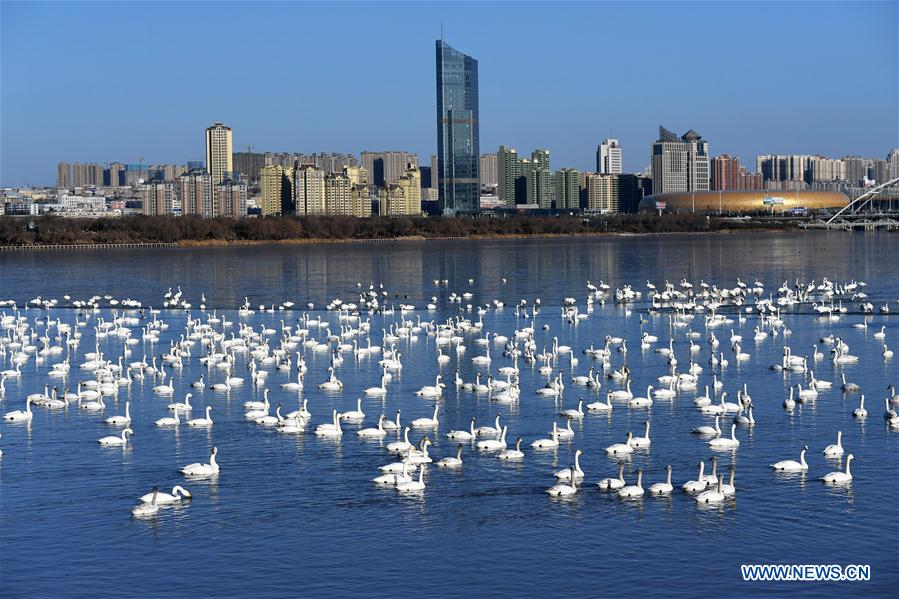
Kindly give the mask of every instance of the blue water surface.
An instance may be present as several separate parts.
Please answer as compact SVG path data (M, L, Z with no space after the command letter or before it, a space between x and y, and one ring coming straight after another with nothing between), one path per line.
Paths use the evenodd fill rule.
M465 353L438 367L434 337L422 332L396 342L405 366L389 385L386 397L363 399L364 425L347 425L339 442L317 438L311 431L335 410L353 410L363 389L379 384L378 358L346 355L337 372L343 392L320 391L331 357L302 347L308 370L302 395L281 389L288 376L268 365L270 398L290 412L305 398L313 417L304 434L281 434L245 420L243 402L263 395L249 382L225 394L189 386L202 375L208 384L222 381L223 371L198 362L205 351L197 345L174 376L175 400L154 394L152 377L123 387L102 413L36 408L31 424L0 423L0 592L7 597L94 596L215 597L521 596L716 596L887 597L899 589L899 434L882 419L887 384L899 384L899 358L884 362L876 332L885 326L887 345L899 351L899 239L895 233L789 233L488 241L444 241L190 249L0 252L0 300L13 299L38 336L48 329L38 318L85 323L78 348L38 364L33 355L17 379L8 379L0 411L23 409L25 395L41 392L46 384L71 387L92 376L77 367L96 346L115 363L126 346L119 337L96 338L95 325L114 316L107 299L96 313L79 312L68 302L97 295L140 300L169 325L155 345L141 339L141 326L153 317L146 311L131 335L140 340L123 363L162 355L183 335L187 316L206 320L211 312L235 323L224 331L237 334L240 324L276 329L269 342L276 347L282 325L295 328L303 314L328 321L334 335L346 324L324 306L336 297L352 303L372 284L393 314L365 314L373 346L396 323L480 318L476 307L503 300L482 315L484 330L511 336L516 329L534 325L538 350L569 344L580 364L559 358L565 378L597 366L581 351L611 335L626 338L629 351L611 356L615 369L627 361L638 396L668 370L663 356L639 346L642 330L674 342L681 372L690 361L686 331L699 331L700 387L640 411L617 401L611 415L588 414L556 451L532 451L526 443L547 435L560 409L600 398L620 385L605 379L599 392L569 385L558 400L535 394L547 378L520 359L521 401L503 406L451 385L456 368L466 382L489 372L470 360L486 351L474 341L484 333L464 335ZM759 280L774 298L782 283L861 280L875 311L864 330L858 301L842 300L848 312L837 319L822 318L806 303L783 312L789 334L754 342L755 313L740 322L733 308L722 309L734 324L707 330L702 313L683 327L673 327L670 309L649 314L645 282L686 281L730 287ZM465 444L460 471L426 470L426 491L409 497L371 483L378 466L396 460L381 441L361 440L353 432L401 409L403 422L432 415L434 401L414 395L439 373L450 383L440 400L439 432L412 432L413 443L429 433L434 457L455 454L456 443L443 437L449 429L466 429L471 415L486 426L500 413L512 443L523 436L526 458L506 464ZM744 382L753 398L755 427L738 426L736 452L714 452L689 429L712 422L692 405L712 379L707 338L714 331L731 363L720 376L732 401ZM666 465L672 465L676 490L671 497L625 501L596 489L596 480L617 474L617 462L602 449L642 430L649 418L653 444L624 462L629 485L642 467L645 486L664 480ZM739 575L743 563L871 564L869 583L747 583ZM817 377L835 386L789 414L781 407L791 385L808 383L808 375L772 371L787 344L795 355L809 355L815 343L827 357L813 366ZM722 472L735 465L737 495L718 507L702 508L678 487L717 454ZM155 485L168 492L175 483L189 488L195 499L146 519L133 519L129 510ZM195 418L212 404L213 427L162 429L152 423L191 391ZM846 464L820 454L840 430L854 460L851 486L826 486L818 478ZM579 493L562 501L546 496L555 471L570 465L578 448L586 479ZM102 423L130 400L135 435L124 449L100 447L96 439L121 430ZM586 313L587 281L611 286L610 297L574 325L561 316L561 302L571 296ZM205 462L216 445L222 472L213 479L187 480L177 470L189 462ZM860 362L836 366L819 339L840 335ZM776 475L768 464L797 457L804 444L809 446L807 475ZM840 392L840 374L861 385L870 416L862 422L852 417L859 395ZM180 286L191 310L162 309L163 294ZM645 296L627 307L613 301L614 290L629 284ZM751 360L737 364L727 343L732 327ZM70 355L70 378L50 378L47 370ZM490 373L513 363L492 343ZM59 302L49 310L25 306L37 296ZM248 377L245 354L237 357L234 375ZM522 298L528 301L527 319L513 309ZM0 370L12 368L10 351L0 356ZM246 297L255 314L237 314ZM534 319L529 307L539 298L543 308ZM472 298L452 303L449 296L467 292ZM313 327L310 336L323 341L327 332Z

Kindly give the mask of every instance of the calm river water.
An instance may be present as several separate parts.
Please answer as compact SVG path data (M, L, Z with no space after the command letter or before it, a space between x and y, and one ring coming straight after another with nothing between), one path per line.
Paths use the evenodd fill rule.
M280 384L297 377L264 364L272 404L291 412L305 398L313 415L304 433L282 434L244 419L244 401L262 399L263 389L249 383L248 355L236 352L233 374L248 381L226 393L210 390L225 371L199 362L207 350L196 343L173 374L174 399L154 394L152 376L121 386L102 411L36 408L31 423L0 422L0 593L6 597L195 596L313 597L326 596L616 596L894 596L899 584L899 435L882 417L887 384L899 384L899 357L884 361L876 333L885 327L887 346L899 350L899 234L815 232L481 241L443 241L187 249L0 252L0 300L16 300L35 344L18 377L7 378L0 412L24 409L25 397L50 385L73 390L94 375L78 367L97 349L112 363L157 359L181 339L189 316L206 322L213 311L233 325L212 324L229 339L247 324L278 348L283 326L296 328L304 314L330 323L308 334L319 342L359 324L324 308L334 297L353 303L372 284L393 313L360 314L371 330L353 338L380 347L386 330L404 321L443 323L457 317L479 321L477 307L489 304L480 333L463 333L465 351L438 365L435 338L422 329L394 342L404 362L382 398L363 398L364 425L344 424L340 441L315 437L314 426L330 420L332 410L353 410L364 389L380 384L379 355L355 358L350 350L336 371L344 390L322 391L331 355L298 345L308 367L303 392L287 391ZM708 330L700 313L684 327L672 327L669 309L649 313L646 282L726 285L764 283L764 299L786 283L821 281L865 281L867 299L841 300L848 311L839 318L821 318L808 302L783 311L790 334L755 340L756 312L739 321L733 308L722 310L734 323ZM508 464L465 443L460 470L426 469L424 492L407 496L371 483L381 465L397 460L382 441L360 439L354 431L400 409L403 422L432 415L435 401L414 394L440 372L445 378L438 429L412 431L412 443L429 434L432 456L456 455L448 430L492 424L496 413L509 428L509 444L523 436L524 460ZM534 451L527 444L548 434L561 409L600 399L621 385L605 378L599 391L567 384L570 377L600 366L581 351L611 335L627 339L628 353L612 351L612 367L630 366L635 396L668 371L664 356L639 344L642 330L658 336L660 348L672 338L681 373L691 361L687 331L698 331L699 388L637 410L617 400L610 415L588 413L555 451ZM548 377L519 359L521 396L516 404L497 403L453 385L456 368L467 383L514 363L491 341L489 368L471 361L488 350L476 342L487 331L509 336L530 325L540 354L557 342L570 347L579 364L559 358L566 386L560 399L537 395ZM745 383L753 399L755 426L738 426L736 451L715 452L690 428L711 422L692 403L712 381L708 337L714 332L731 363L720 373L730 402ZM624 461L628 485L642 467L645 486L664 480L666 465L672 465L675 490L670 497L626 501L596 489L597 480L617 474L618 464L603 449L643 430L649 419L653 444ZM740 564L870 564L870 582L752 583L741 580ZM141 332L154 316L130 310L133 345L113 334L97 337L97 327L115 318L106 298L98 312L76 311L70 302L96 296L139 300L168 325L153 344ZM770 370L788 344L794 355L810 357L814 343L825 354L814 375L835 385L788 414L781 405L793 384L808 386L809 375ZM735 465L737 496L716 507L702 508L679 485L697 477L697 463L718 457L720 471ZM154 485L167 492L178 483L191 490L194 500L136 519L129 512ZM196 419L211 404L214 426L202 429L153 425L190 391ZM578 448L586 481L575 496L559 500L546 496L556 470L569 467ZM852 461L852 485L829 487L818 479L846 463L821 455L840 429ZM134 435L124 449L100 447L96 439L121 432L103 420L123 411L129 401ZM222 471L214 478L190 480L178 472L184 464L207 461L214 445ZM835 365L820 338L842 336L859 363ZM807 443L808 473L778 476L768 464L798 457ZM840 392L842 372L866 394L867 420L852 418L859 394ZM83 334L76 348L39 318L67 322ZM586 308L587 281L611 286L607 301ZM614 301L614 290L628 284L645 295L628 308ZM180 288L192 309L163 309L163 294ZM568 296L588 318L570 324L559 307ZM732 328L751 359L737 363L729 345ZM0 346L0 370L14 369L15 348ZM69 376L51 377L50 366L70 357ZM49 310L24 306L38 296L59 301ZM851 325L864 322L861 301L875 305L866 330ZM36 355L44 345L64 349L43 359ZM255 314L237 314L246 297ZM535 319L529 309L538 297L543 307ZM528 318L513 309L524 298ZM472 297L453 303L450 296L468 292ZM13 338L9 317L1 335ZM203 375L206 389L190 386ZM729 435L732 413L722 420ZM417 308L401 314L400 303Z

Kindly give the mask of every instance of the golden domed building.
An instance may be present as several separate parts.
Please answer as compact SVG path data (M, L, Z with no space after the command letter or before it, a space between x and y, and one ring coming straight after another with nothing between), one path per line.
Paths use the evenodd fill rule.
M767 211L780 212L803 208L812 211L841 209L849 203L849 198L843 193L828 191L796 190L742 190L738 191L706 191L666 193L647 196L640 201L639 212L652 212L660 210L677 213L751 213Z

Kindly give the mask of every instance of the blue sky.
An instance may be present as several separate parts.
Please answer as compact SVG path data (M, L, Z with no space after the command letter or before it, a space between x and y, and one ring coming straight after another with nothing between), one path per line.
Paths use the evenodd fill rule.
M203 128L217 120L233 126L235 149L358 152L365 149L405 149L427 156L436 150L434 46L442 22L447 42L480 60L481 153L507 143L524 153L541 146L551 149L551 167L592 168L596 144L610 133L621 140L626 171L643 170L659 124L681 133L692 127L709 140L712 154L736 153L752 168L757 153L857 154L880 157L897 144L897 2L700 2L456 3L30 2L0 3L0 185L52 184L57 161L184 162L203 158Z

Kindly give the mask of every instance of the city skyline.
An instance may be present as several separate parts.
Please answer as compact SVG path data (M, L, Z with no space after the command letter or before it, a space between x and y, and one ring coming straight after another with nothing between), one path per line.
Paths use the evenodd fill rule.
M173 163L202 160L205 152L195 131L219 120L234 128L234 150L328 152L358 153L365 149L398 148L418 154L424 164L438 150L433 125L434 87L433 45L443 19L446 40L479 61L481 155L501 146L551 149L554 165L591 171L597 145L609 136L620 140L625 172L642 172L649 164L651 146L661 122L678 131L693 127L712 141L711 155L730 154L751 166L759 154L801 154L881 156L894 146L897 137L895 3L815 4L768 5L761 3L655 5L652 12L615 3L563 4L538 19L540 4L522 4L513 21L525 35L543 25L553 39L532 62L511 59L495 40L512 26L501 19L493 29L422 3L412 16L398 4L356 5L354 13L322 5L259 5L254 15L240 2L202 16L216 23L234 20L248 27L276 9L322 19L338 10L351 27L364 20L381 32L404 25L404 36L377 35L379 67L373 74L359 68L359 45L346 49L333 42L320 46L330 60L310 67L328 92L291 97L282 110L273 110L270 101L249 101L254 85L273 67L264 60L265 52L315 49L323 32L299 43L294 38L234 40L227 51L240 58L211 67L213 78L240 75L249 85L200 89L166 85L153 92L141 85L110 86L75 72L48 69L61 46L71 50L66 59L103 60L125 76L131 64L139 80L146 72L126 50L121 57L79 38L79 22L115 20L120 26L109 35L126 49L153 45L131 26L164 4L127 5L117 4L32 5L4 2L2 25L3 130L0 146L0 185L51 184L59 161ZM567 15L574 13L631 23L641 35L606 34L620 41L621 64L598 87L533 86L524 67L541 68L562 82L586 64L582 56L594 43L585 25L574 21L570 36L555 35ZM667 60L696 53L689 36L682 33L691 18L702 37L702 79L677 67L659 75L647 61L659 57L659 32L672 36L665 46ZM190 73L191 44L174 34L150 54L157 60L180 58L189 62L165 72L176 83ZM882 82L877 93L857 93L857 86L841 83L849 64L864 65L864 78ZM771 59L801 46L803 53L817 57L799 69L770 69ZM748 61L728 63L732 70L721 76L712 68L725 62L713 49L725 40ZM54 43L25 54L22 36L38 24ZM749 40L758 20L769 36L790 34L777 49ZM363 97L342 93L352 88L368 89L383 72L404 74ZM722 32L719 27L738 13L749 22L738 32ZM502 8L491 4L466 6L477 16L486 18ZM184 18L201 13L195 4L177 5ZM803 29L789 29L790 19L803 19ZM758 77L746 77L746 67L760 70ZM247 43L264 53L250 52Z

